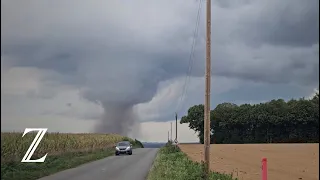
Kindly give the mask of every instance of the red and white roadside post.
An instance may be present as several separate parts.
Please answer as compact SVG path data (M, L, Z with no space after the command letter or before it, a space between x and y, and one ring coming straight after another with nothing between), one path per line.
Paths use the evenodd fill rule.
M267 180L267 158L262 158L262 162L261 160L262 164L262 180Z

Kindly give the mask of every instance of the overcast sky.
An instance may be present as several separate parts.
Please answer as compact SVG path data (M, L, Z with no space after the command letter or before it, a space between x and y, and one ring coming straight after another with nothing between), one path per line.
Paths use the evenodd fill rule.
M199 0L137 0L133 1L117 0L101 1L103 0L35 1L1 0L1 131L22 131L27 127L48 127L49 131L72 132L114 132L128 135L146 141L166 141L168 130L177 110L180 117L184 115L189 107L204 102L205 29L205 1L201 1L202 7L199 30L190 80L182 106L178 106L178 101L183 89L193 37ZM289 99L311 96L319 85L319 0L212 0L212 90L211 97L212 109L221 102L246 103L258 103L277 98ZM197 136L184 125L180 125L179 141L197 141Z

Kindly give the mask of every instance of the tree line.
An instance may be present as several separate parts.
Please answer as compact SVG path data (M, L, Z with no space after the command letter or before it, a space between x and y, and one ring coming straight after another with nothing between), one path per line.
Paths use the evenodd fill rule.
M297 100L293 99L286 102L282 99L275 99L265 103L255 104L254 105L248 104L237 105L232 103L224 103L217 105L215 109L210 112L211 143L224 144L260 143L312 143L319 142L319 93L315 93L317 94L311 99L302 98ZM187 115L181 118L180 124L189 123L189 128L192 129L198 133L200 143L203 143L204 125L204 105L200 104L189 108Z

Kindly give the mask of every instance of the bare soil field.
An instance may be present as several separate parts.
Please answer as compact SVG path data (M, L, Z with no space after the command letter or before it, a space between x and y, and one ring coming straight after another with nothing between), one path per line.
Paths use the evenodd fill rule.
M261 159L266 156L268 163L268 179L273 180L319 180L319 143L315 144L212 144L210 147L210 167L213 171L230 174L231 173L240 180L261 180ZM185 152L192 160L200 162L203 158L204 146L201 144L180 144L179 146L183 152Z

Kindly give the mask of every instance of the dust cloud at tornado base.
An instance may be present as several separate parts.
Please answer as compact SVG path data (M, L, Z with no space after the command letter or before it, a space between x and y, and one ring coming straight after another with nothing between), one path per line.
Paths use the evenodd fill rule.
M94 131L97 133L112 133L119 134L125 136L131 135L135 137L139 136L139 120L138 116L133 110L133 108L134 104L132 105L105 105L104 108L104 113L101 118L99 122L96 125Z

